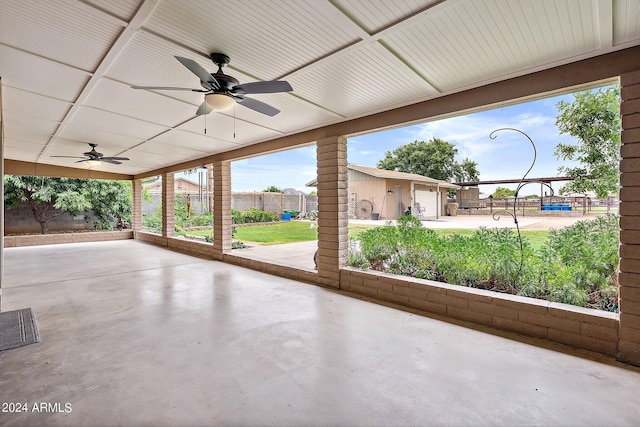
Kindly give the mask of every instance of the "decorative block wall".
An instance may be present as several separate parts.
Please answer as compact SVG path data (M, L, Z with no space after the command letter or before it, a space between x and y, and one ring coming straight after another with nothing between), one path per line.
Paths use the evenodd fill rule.
M617 351L618 333L618 314L562 304L437 282L345 267L341 271L341 288L352 293L434 314L535 338L541 338L614 357Z

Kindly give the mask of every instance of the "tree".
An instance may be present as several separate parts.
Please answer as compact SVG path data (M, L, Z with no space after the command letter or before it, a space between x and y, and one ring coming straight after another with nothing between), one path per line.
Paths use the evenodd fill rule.
M495 191L491 196L495 199L504 199L515 196L515 190L512 190L507 188L501 187L497 187Z
M131 218L132 196L132 187L130 181L96 180L83 180L83 192L89 203L89 209L94 213L94 228L101 230L110 230L116 220L121 223L125 221L130 222Z
M557 158L565 160L577 161L579 165L575 167L569 167L563 166L558 169L561 174L571 177L573 181L563 187L563 191L582 193L589 191L594 191L598 197L603 198L619 189L619 162L621 125L620 116L619 86L611 86L593 91L585 91L574 94L574 102L561 101L556 105L559 113L556 119L556 125L561 133L571 135L579 141L575 144L558 143L554 153Z
M15 208L21 201L29 204L36 220L40 223L42 234L49 233L48 221L65 213L75 215L92 210L94 211L96 228L110 228L109 221L130 216L131 208L131 190L129 184L116 181L88 180L76 179L5 175L4 180L4 199L5 205L8 210Z
M477 163L466 158L460 163L455 160L458 150L450 143L438 138L433 138L429 141L416 141L399 147L392 151L387 151L384 158L378 162L377 167L382 169L417 174L440 180L451 181L474 181L478 180L479 173L477 169Z
M283 190L278 187L274 185L272 185L263 190L263 192L268 192L283 193Z

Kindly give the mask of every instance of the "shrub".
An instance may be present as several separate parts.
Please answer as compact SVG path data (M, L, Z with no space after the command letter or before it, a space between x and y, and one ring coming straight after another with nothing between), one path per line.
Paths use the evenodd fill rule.
M593 308L615 311L617 307L618 293L617 272L619 260L618 253L618 225L616 216L610 215L590 220L582 221L561 230L551 230L547 241L539 252L534 251L526 239L521 241L512 229L491 229L481 228L470 236L453 235L439 238L434 231L423 228L421 222L412 216L399 218L397 227L388 225L364 231L360 235L360 249L354 244L350 244L349 265L362 268L422 278L433 279L453 284L515 294Z
M273 212L267 211L262 211L255 208L251 208L241 212L232 208L231 214L232 218L232 223L237 224L251 223L268 222L272 222L279 221L279 216Z

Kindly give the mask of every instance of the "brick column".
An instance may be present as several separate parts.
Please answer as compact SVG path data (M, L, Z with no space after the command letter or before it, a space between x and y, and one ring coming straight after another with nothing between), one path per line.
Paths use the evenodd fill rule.
M231 202L231 170L229 161L217 161L213 163L213 209L214 215L213 226L214 230L213 247L213 255L214 259L223 260L223 253L231 249L232 237Z
M318 214L318 260L317 264L319 284L339 288L340 268L346 264L348 252L348 213L347 150L346 139L342 137L333 137L317 141Z
M132 182L132 203L131 222L131 226L132 230L136 231L140 231L142 227L142 206L143 194L142 181L138 179L134 179Z
M170 237L174 235L175 227L175 218L174 214L175 206L174 179L174 173L164 173L162 176L162 237Z
M622 361L636 365L640 365L640 70L621 75L621 91L622 139L620 168L621 174L620 205L620 273L619 277L620 289L620 317L618 351L618 359Z

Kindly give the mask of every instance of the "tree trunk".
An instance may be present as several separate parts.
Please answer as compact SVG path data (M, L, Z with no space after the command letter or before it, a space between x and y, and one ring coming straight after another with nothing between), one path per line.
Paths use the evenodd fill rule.
M48 223L45 219L45 221L40 221L41 228L42 234L49 234Z

